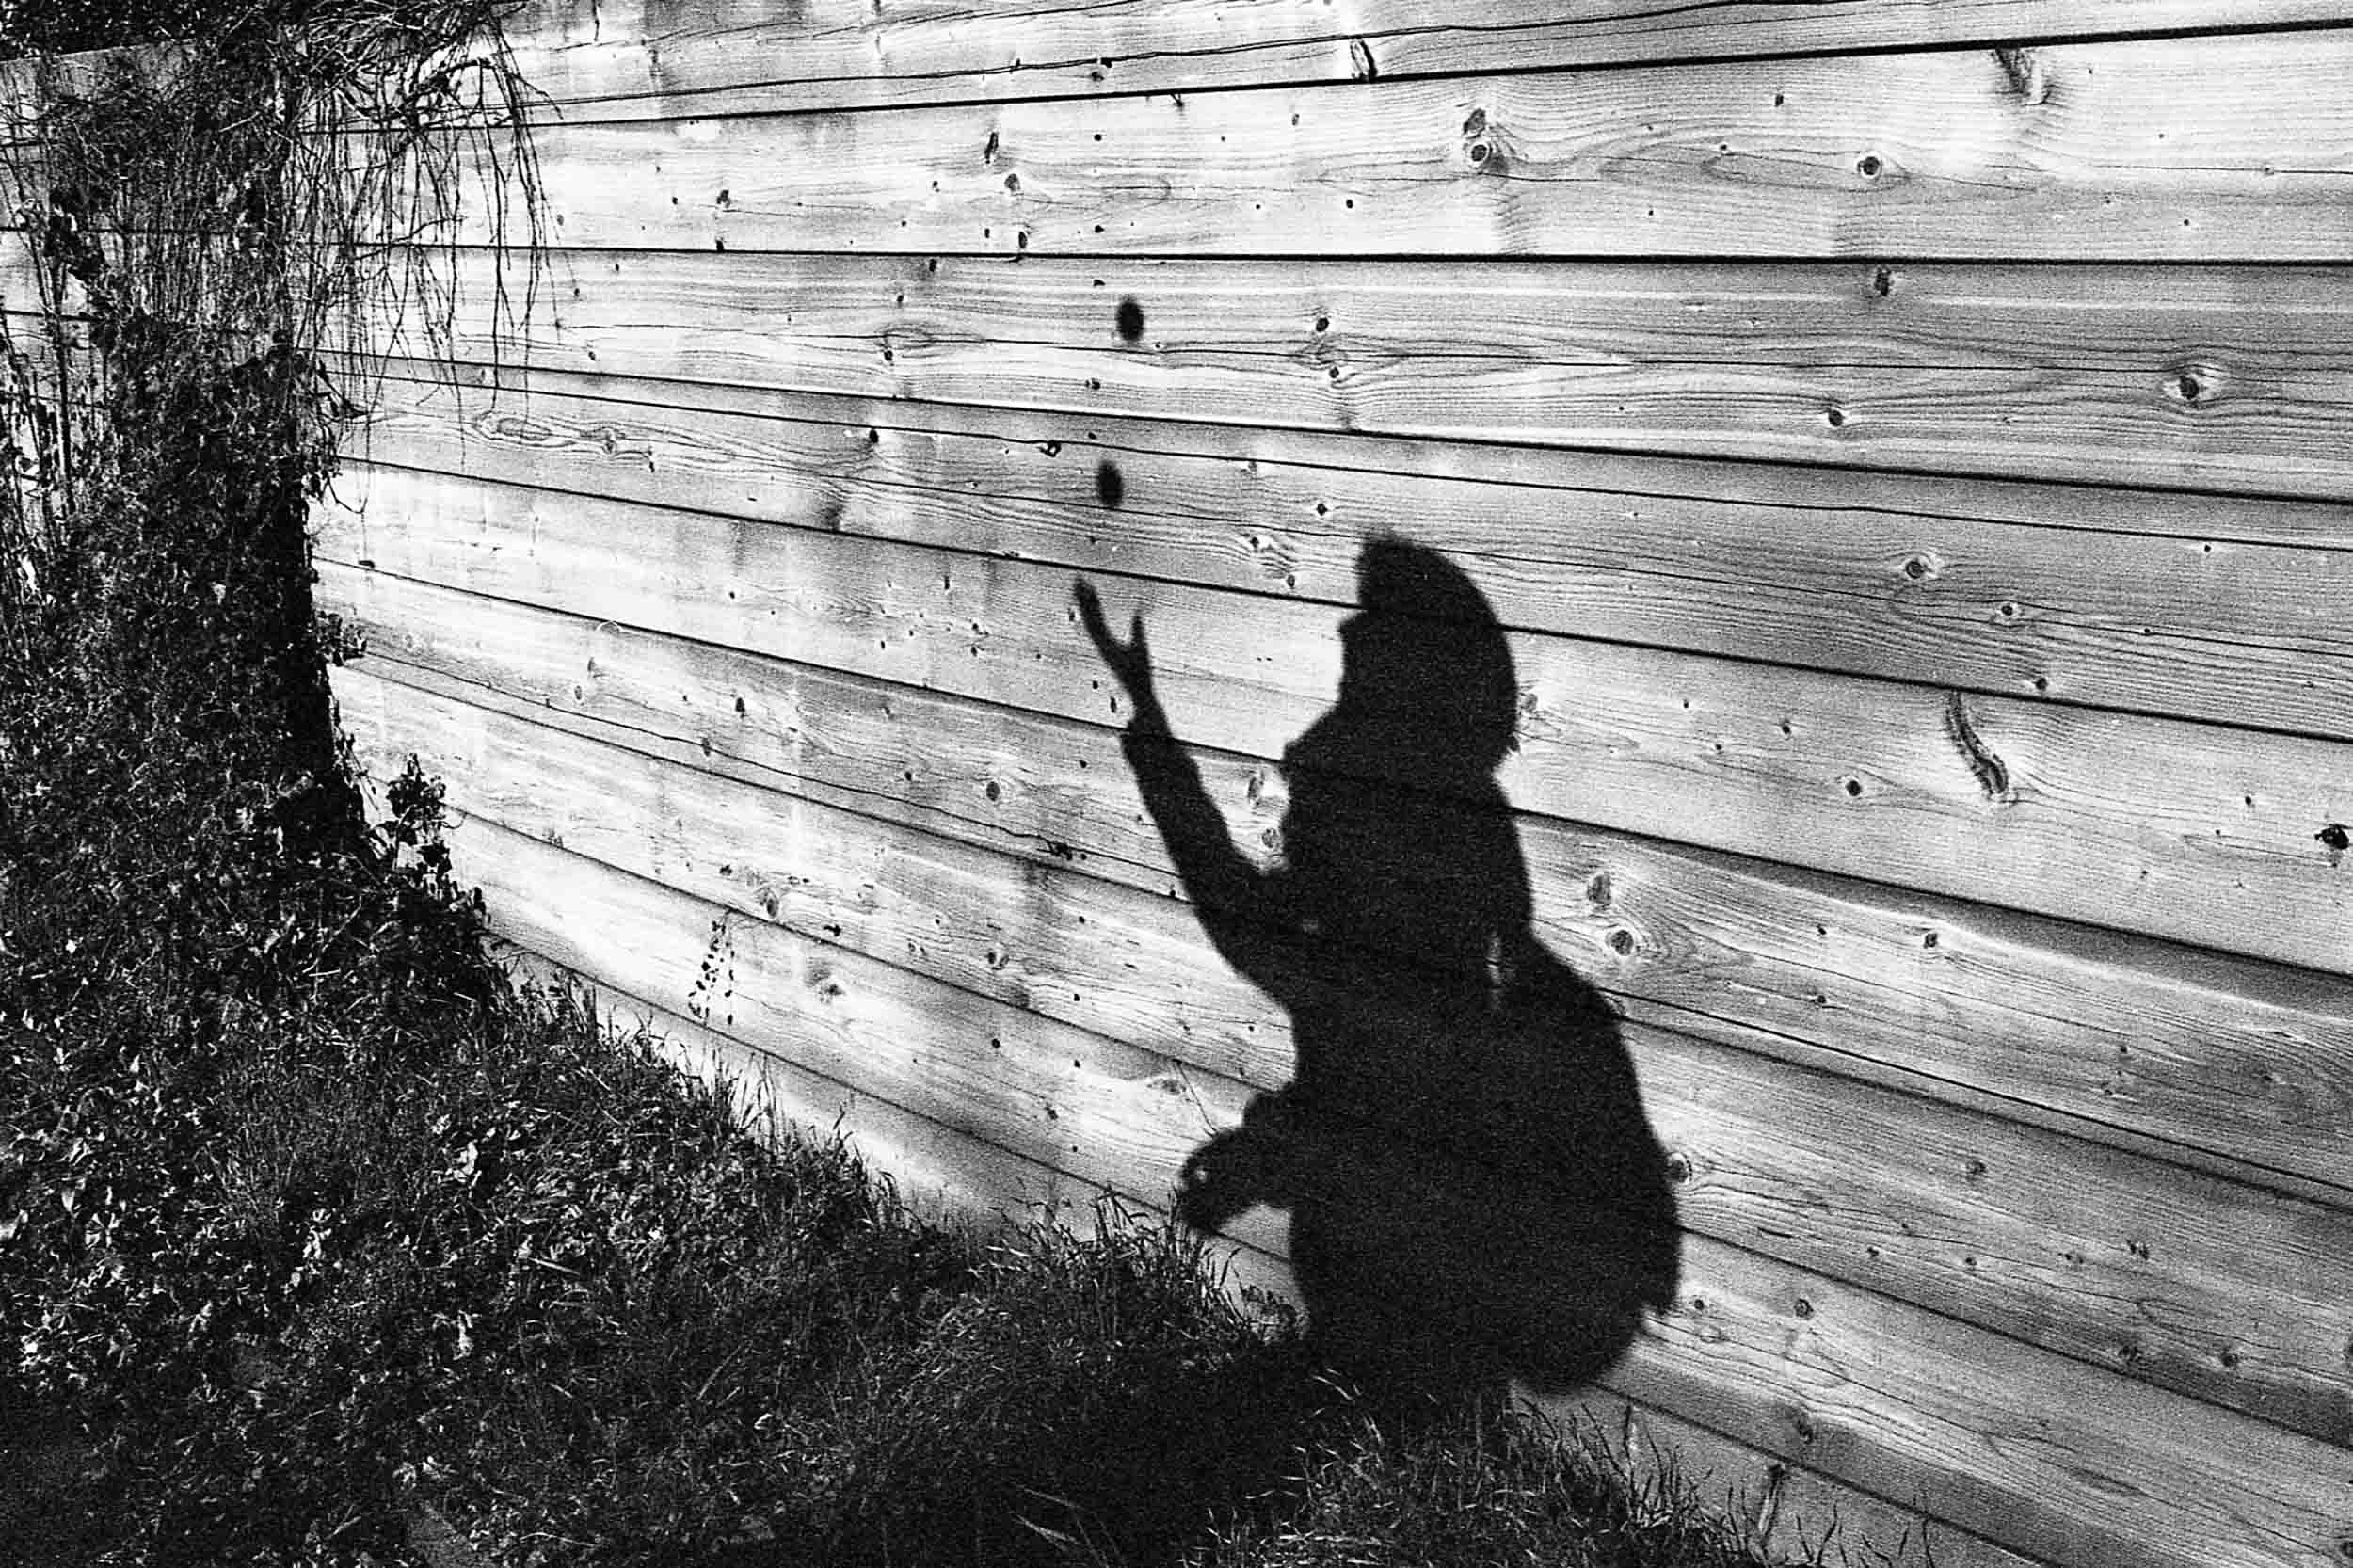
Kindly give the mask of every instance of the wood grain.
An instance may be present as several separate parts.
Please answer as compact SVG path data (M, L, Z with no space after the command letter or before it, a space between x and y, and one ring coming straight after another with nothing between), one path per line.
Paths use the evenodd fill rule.
M1751 1550L1776 1564L1867 1563L1882 1568L2038 1568L2036 1560L1730 1438L1701 1424L1605 1388L1534 1399L1535 1410L1590 1450L1601 1453L1639 1484L1686 1484L1723 1517L1739 1527Z
M1076 1219L1104 1194L1069 1176L803 1068L782 1055L752 1047L675 1011L656 1006L584 973L571 969L501 937L497 956L517 983L584 994L607 1031L628 1037L640 1035L682 1072L723 1089L748 1131L772 1141L792 1139L824 1145L838 1137L870 1172L886 1176L907 1209L931 1221L983 1218L999 1223ZM1150 1213L1150 1207L1129 1198L1126 1204Z
M759 413L774 390L1259 426L1256 456L1282 456L1286 427L1834 465L2336 498L2353 495L2353 452L2343 434L2353 393L2353 313L2338 269L1591 263L1072 261L556 252L528 320L501 312L530 292L520 264L468 251L456 264L452 347L468 377L523 379L519 367L703 383L656 394L679 407ZM388 313L376 336L424 328ZM1133 306L1134 343L1120 336L1122 307ZM2109 507L2081 491L2086 523ZM371 377L354 369L344 383L363 393Z
M2341 199L2353 111L2353 36L2315 30L2209 38L1445 77L1112 98L549 126L531 132L551 229L557 242L582 248L1140 255L1737 255L1780 257L2036 257L2071 260L2353 260L2353 217Z
M2304 530L2332 543L2344 509L2278 502L2202 502L2148 492L2111 492L2089 517L2079 490L1880 477L1656 459L1234 431L1229 428L772 393L760 414L648 405L546 390L489 394L405 379L385 381L359 446L374 463L696 509L840 533L1325 602L1353 600L1357 555L1367 541L1400 526L1460 561L1475 558L1499 620L1507 626L2353 739L2353 551L2279 544ZM1102 497L1103 464L1121 474L1117 508Z
M2029 1554L2143 1568L2304 1563L2333 1549L2353 1512L2353 1479L2338 1449L1696 1235L1685 1242L1685 1295L1607 1381L1636 1398L1676 1413L1702 1412L1730 1435L1890 1498L1921 1498L1938 1516ZM714 907L476 820L461 826L453 843L464 876L478 877L516 939L626 991L676 992L721 914ZM804 1061L839 1020L877 1017L865 999L901 982L840 957L760 999L770 968L790 971L785 934L760 920L735 927L739 1004L729 1034ZM940 1047L968 1060L927 1060L928 1074L994 1076L984 1037L974 1032L959 1046L943 1036ZM1117 1154L1125 1184L1153 1188L1173 1174L1143 1140ZM854 1084L886 1047L878 1028L861 1049L840 1056ZM1034 1101L1012 1132L1057 1149L1064 1141L1059 1118L1040 1140ZM1050 1105L1061 1109L1077 1069L1050 1068L1063 1087ZM1069 1164L1090 1158L1092 1123ZM784 999L814 989L823 1010ZM1095 1098L1073 1095L1068 1115Z
M1655 1126L1688 1172L1683 1223L1704 1232L2341 1443L2353 1444L2353 1396L2342 1357L2353 1298L2353 1209L2334 1209L2226 1182L1631 1023L1625 1028ZM1265 1089L1289 1081L1293 1046L1283 1012L1225 966L1186 904L1061 868L1036 865L379 680L359 668L338 675L338 704L361 759L388 777L412 754L446 782L455 808L789 929ZM1377 1004L1418 954L1363 955L1308 980L1342 1012L1360 1006L1367 1029L1403 1028L1419 986Z
M456 827L449 840L463 878L481 887L500 935L576 970L786 1059L798 1069L1064 1174L1066 1192L1113 1191L1163 1207L1181 1158L1213 1128L1240 1119L1242 1089L1153 1053L1030 1013L663 888L473 817ZM1263 1210L1237 1222L1238 1238L1279 1250L1281 1232Z
M1545 817L1519 818L1538 935L1609 991L1671 1009L1677 1028L1726 1033L1744 1047L2016 1115L2044 1114L2059 1130L2195 1161L2233 1179L2270 1182L2337 1203L2353 1193L2353 1157L2342 1130L2353 1104L2353 987L2342 980L1689 849ZM405 681L918 828L1176 896L1180 891L1111 729L952 697L330 567L324 589ZM1244 845L1278 827L1289 797L1281 773L1264 757L1195 748L1213 797Z
M1314 0L1250 0L1239 5L1106 0L1092 4L886 5L833 0L792 6L696 3L649 6L639 0L540 0L506 24L520 69L568 120L675 118L723 105L731 112L780 112L977 100L1072 97L1702 58L1816 53L1845 48L1980 42L1998 45L2042 38L2340 22L2344 8L2330 0L2264 0L2223 8L2208 0L1974 0L1931 6L1889 6L1874 0L1833 0L1801 8L1735 0L1696 8L1637 0L1602 0L1563 18L1558 7L1523 0L1476 0L1434 20L1425 8L1392 0L1365 0L1342 14Z
M2057 1561L2172 1568L2206 1563L2313 1564L2343 1552L2353 1512L2346 1453L2150 1388L1697 1236L1686 1244L1684 1299L1604 1382L1649 1404L1695 1416L1745 1442L1925 1510L2007 1546Z
M2353 968L2342 824L2353 823L2353 770L2343 744L2023 702L1590 641L1508 633L1521 697L1515 745L1497 776L1517 805L1541 813L2341 972ZM1032 711L1123 724L1122 699L1076 625L1066 577L1020 563L600 500L377 470L364 502L329 505L318 517L320 556L485 594ZM1155 678L1181 738L1273 757L1327 707L1339 679L1338 609L1144 581L1104 579L1114 625L1143 614L1163 656Z
M498 342L480 319L496 296L488 258L471 252L458 267L453 352L471 361L850 395L1393 435L2341 498L2353 494L2353 450L2344 432L2353 395L2353 313L2342 270L1883 264L1411 262L798 256L600 251L554 255L536 312Z

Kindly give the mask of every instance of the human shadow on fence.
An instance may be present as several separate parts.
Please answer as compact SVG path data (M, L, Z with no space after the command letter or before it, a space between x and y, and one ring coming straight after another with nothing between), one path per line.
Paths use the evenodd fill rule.
M1284 752L1289 796L1277 868L1262 871L1241 854L1161 710L1143 616L1124 640L1112 632L1089 584L1077 585L1083 624L1133 705L1125 753L1201 921L1222 955L1290 1014L1297 1051L1292 1081L1255 1096L1241 1125L1211 1137L1184 1165L1176 1206L1188 1224L1214 1230L1257 1203L1289 1211L1289 1252L1313 1352L1377 1404L1401 1412L1492 1394L1512 1381L1553 1392L1588 1382L1625 1352L1649 1311L1669 1305L1677 1281L1677 1214L1665 1156L1646 1119L1615 1016L1600 995L1533 937L1529 880L1497 771L1515 744L1519 691L1510 646L1483 594L1439 553L1393 536L1368 544L1358 561L1359 611L1340 628L1344 665L1337 702Z

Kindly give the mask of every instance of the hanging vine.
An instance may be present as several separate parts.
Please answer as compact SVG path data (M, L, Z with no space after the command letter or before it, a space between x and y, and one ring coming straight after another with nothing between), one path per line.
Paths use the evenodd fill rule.
M22 661L41 618L70 612L84 649L120 640L124 616L213 606L212 630L263 659L295 715L320 703L302 523L382 368L396 354L444 363L456 332L496 347L527 307L538 242L537 186L525 132L531 104L499 27L515 0L280 0L231 8L170 0L128 23L165 36L94 56L33 52L8 68L0 194L13 227L0 238L0 456L10 475L0 514L0 639ZM87 11L36 4L0 11L0 42L94 43ZM317 746L326 735L312 713L301 733Z

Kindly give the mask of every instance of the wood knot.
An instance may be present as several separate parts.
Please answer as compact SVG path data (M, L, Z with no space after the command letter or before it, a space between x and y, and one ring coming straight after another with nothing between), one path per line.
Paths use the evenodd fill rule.
M1486 174L1500 175L1507 171L1510 162L1504 137L1496 134L1483 108L1473 108L1465 120L1462 129L1467 160L1474 169Z
M2185 405L2194 407L2212 397L2217 387L2214 373L2201 367L2186 367L2175 373L2167 383L2166 392Z
M2003 73L2009 91L2025 106L2039 106L2048 102L2049 83L2041 58L2034 50L2019 47L2001 47L1994 51L1996 62Z

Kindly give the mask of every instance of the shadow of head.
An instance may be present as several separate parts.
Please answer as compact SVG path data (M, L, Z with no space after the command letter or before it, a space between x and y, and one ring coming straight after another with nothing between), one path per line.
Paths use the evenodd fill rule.
M1308 767L1339 765L1353 759L1385 765L1385 771L1419 765L1457 777L1492 773L1513 747L1517 708L1516 676L1509 644L1483 595L1466 574L1442 555L1394 535L1367 543L1357 562L1359 611L1340 628L1344 669L1335 708L1293 746L1286 760Z

